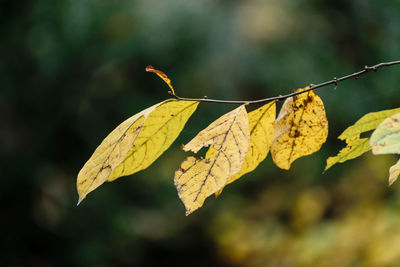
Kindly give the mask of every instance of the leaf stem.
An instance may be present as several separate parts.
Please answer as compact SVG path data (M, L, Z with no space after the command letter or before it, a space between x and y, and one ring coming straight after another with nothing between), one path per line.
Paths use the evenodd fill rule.
M376 72L379 68L387 66L391 66L400 64L400 60L398 61L386 62L377 64L372 66L365 66L363 70L338 78L334 77L332 80L328 81L315 85L311 85L311 87L305 90L284 95L280 95L278 96L255 100L229 100L211 99L206 96L202 98L191 98L181 97L170 91L168 93L178 100L196 101L203 102L221 103L232 104L253 104L266 102L273 101L278 101L297 95L319 88L329 85L333 84L337 85L340 82L352 78L358 79L362 75L372 70Z

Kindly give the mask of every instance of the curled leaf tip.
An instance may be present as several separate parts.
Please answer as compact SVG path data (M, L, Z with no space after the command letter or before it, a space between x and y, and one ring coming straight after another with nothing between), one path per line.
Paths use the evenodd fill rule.
M155 69L152 65L148 65L145 70L147 71L145 72L151 72L156 74L170 87L172 95L175 95L175 92L171 81L165 73L160 70Z
M146 66L145 70L146 72L150 72L154 71L154 67L151 65L147 65L149 66Z
M77 206L79 206L82 201L83 201L84 197L79 197L79 199L77 203Z
M390 166L389 173L389 180L388 182L390 187L396 180L397 180L400 174L400 159L396 164L391 167Z

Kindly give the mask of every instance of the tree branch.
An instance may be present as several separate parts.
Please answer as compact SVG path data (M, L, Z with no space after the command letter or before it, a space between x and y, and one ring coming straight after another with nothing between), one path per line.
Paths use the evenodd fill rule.
M255 100L230 100L210 99L206 97L200 98L191 98L181 97L175 94L171 91L167 92L174 97L179 100L195 101L204 102L220 103L233 104L253 104L266 102L273 101L278 101L310 91L319 88L329 85L333 84L337 85L340 82L352 78L358 79L362 75L372 70L376 72L379 68L387 66L391 66L400 64L400 60L398 61L386 62L377 64L373 66L365 66L363 70L338 78L334 77L332 80L328 81L315 85L311 85L311 87L305 90L284 95L280 95L278 96Z

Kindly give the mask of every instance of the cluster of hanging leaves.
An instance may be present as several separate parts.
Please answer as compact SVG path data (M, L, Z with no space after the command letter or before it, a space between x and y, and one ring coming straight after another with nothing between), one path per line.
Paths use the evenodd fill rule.
M242 105L217 119L195 136L192 140L182 147L183 151L196 153L204 147L209 147L204 157L187 156L175 173L174 182L180 198L185 206L187 215L201 207L207 197L213 194L217 196L221 193L224 187L252 171L265 159L270 150L274 164L287 171L296 159L317 152L326 140L328 133L328 122L322 100L311 90L286 99L277 117L275 100L255 110L247 113L246 106ZM169 148L178 136L200 102L173 99L169 99L150 107L124 121L106 137L80 171L77 180L77 188L79 196L79 204L87 195L105 182L109 182L121 177L133 174L148 167ZM345 130L339 138L348 144L337 156L328 158L326 170L336 163L345 161L357 157L371 149L375 154L400 153L400 109L396 109L367 114L352 126ZM173 95L175 95L171 80L162 72L148 65L146 71L155 73L167 83ZM400 161L390 169L390 184L400 175ZM359 134L376 129L370 138L361 138ZM310 87L294 90L300 92Z
M337 156L328 158L325 171L337 163L342 163L348 160L358 157L372 149L373 154L400 154L400 108L387 110L376 112L372 112L365 115L354 124L346 129L338 138L346 142L346 147L339 152ZM398 177L400 173L400 161L390 168L389 173L389 185L391 185ZM369 132L374 130L370 138L360 138L361 134Z

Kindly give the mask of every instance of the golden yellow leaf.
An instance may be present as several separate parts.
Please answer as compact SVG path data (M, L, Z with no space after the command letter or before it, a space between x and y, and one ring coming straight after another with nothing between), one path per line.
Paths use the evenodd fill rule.
M393 184L397 179L400 174L400 160L398 160L396 164L392 166L391 167L389 170L389 186Z
M292 97L286 99L275 122L274 129L274 139L271 146L271 153L274 163L279 167L283 169L289 169L293 161L300 157L312 154L320 149L322 145L326 140L328 133L328 121L326 117L324 106L322 100L316 95L314 91L308 91L308 92ZM295 90L295 92L302 91L310 87Z
M203 147L211 145L210 149L206 155L205 159L197 159L192 156L185 159L180 167L175 173L174 181L179 195L185 206L187 215L191 213L203 205L206 198L223 187L231 176L239 171L249 148L250 138L249 127L247 115L244 105L224 115L212 123L205 129L199 133L187 144L182 148L186 151L192 151L196 153Z
M106 137L80 171L77 180L77 189L81 201L91 192L106 181L112 181L120 177L135 173L146 168L151 164L170 146L180 133L188 119L195 110L199 102L195 101L183 101L171 99L157 104L131 117L122 123Z
M354 124L346 129L346 130L337 138L346 142L346 147L339 152L337 156L328 158L326 168L325 166L325 171L329 169L332 166L337 163L342 163L348 160L353 159L367 152L371 149L368 138L364 138L360 139L360 134L375 129L383 120L389 116L394 114L400 112L400 108L398 109L394 109L368 113L361 118Z
M372 147L372 152L375 154L384 154L393 153L400 154L400 112L386 118L376 129L373 133L370 138L370 143Z
M245 174L250 172L254 170L267 156L269 152L270 147L274 137L274 123L276 115L276 106L275 102L271 102L249 113L248 114L249 125L250 135L250 143L249 150L245 158L240 171L228 179L226 185L231 183L235 181ZM223 188L217 192L216 195L217 196L222 192Z

